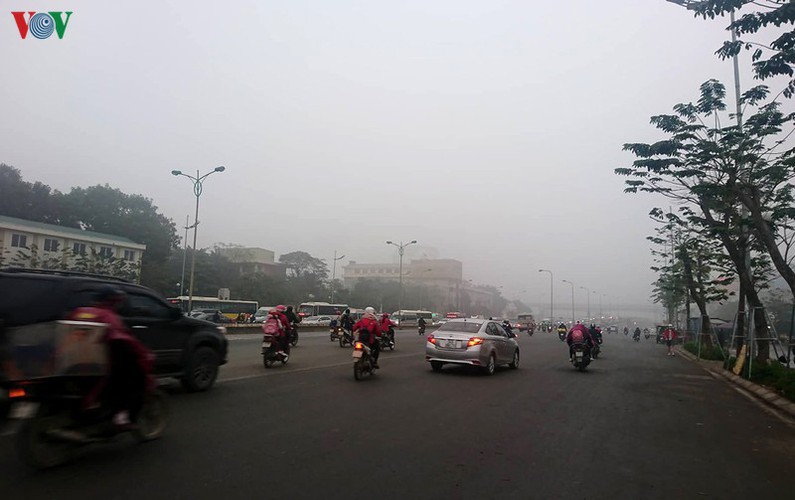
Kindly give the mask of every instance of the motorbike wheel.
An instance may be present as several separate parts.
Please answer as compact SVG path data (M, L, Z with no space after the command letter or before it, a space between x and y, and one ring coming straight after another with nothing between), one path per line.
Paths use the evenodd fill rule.
M339 340L339 344L340 348L344 348L345 346L345 344L344 337L340 337Z
M335 336L332 332L330 335L330 342L334 342L336 339L335 340Z
M71 457L75 444L51 439L47 433L52 430L65 427L71 420L65 413L48 415L44 414L25 421L18 432L16 444L18 454L23 461L34 468L43 469L65 464Z
M298 337L297 333L296 333L290 342L291 346L294 347L298 344Z
M266 369L273 367L275 360L274 358L269 356L267 354L263 355L263 364Z
M161 391L156 391L148 397L143 406L136 422L137 428L134 432L135 437L141 442L149 441L160 438L163 434L168 425L170 418L170 408L166 397Z
M353 370L354 378L357 382L358 381L362 380L363 376L361 361L356 361L353 366Z

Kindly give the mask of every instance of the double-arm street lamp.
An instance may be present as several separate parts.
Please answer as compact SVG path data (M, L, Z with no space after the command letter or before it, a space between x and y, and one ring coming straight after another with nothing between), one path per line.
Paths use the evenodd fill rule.
M555 322L554 315L554 291L553 286L554 278L553 274L551 270L543 269L539 269L538 272L544 272L549 273L550 277L550 320L553 324Z
M403 287L403 281L402 262L405 248L413 244L417 243L416 239L409 242L404 244L402 241L398 244L391 241L387 241L386 244L394 246L398 248L399 258L399 293L398 308L398 312L402 317L402 309Z
M336 266L337 262L345 257L345 255L337 256L337 250L334 251L333 265L333 269L331 287L331 302L334 303L335 284L336 270Z
M572 325L574 325L575 321L575 314L574 309L575 311L574 292L574 283L571 282L567 280L562 280L562 282L567 283L571 286L571 301Z
M193 184L193 188L196 199L196 204L194 222L193 227L194 231L190 278L188 309L189 313L192 309L192 303L194 287L197 236L199 208L199 200L203 190L203 181L210 175L217 172L224 172L225 166L219 166L210 172L200 176L198 169L195 177L184 173L178 170L172 170L172 175L177 176L183 176L191 180Z

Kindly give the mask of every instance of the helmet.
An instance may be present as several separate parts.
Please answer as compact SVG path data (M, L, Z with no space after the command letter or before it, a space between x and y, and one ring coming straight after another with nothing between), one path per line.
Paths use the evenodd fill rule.
M104 303L114 305L114 306L123 301L126 296L125 292L116 286L108 284L104 284L94 290L94 297L97 303Z
M293 306L291 305L286 307L286 311L291 311L293 310Z
M383 313L382 316L382 318L389 318L389 314L387 313Z
M274 309L279 312L284 312L288 309L283 305L279 305Z
M509 323L509 320L508 319L504 319L503 322L504 323Z
M375 314L375 310L373 307L369 307L369 306L365 308L365 313L368 314Z
M346 314L350 314L350 309L348 308L346 308L344 312Z

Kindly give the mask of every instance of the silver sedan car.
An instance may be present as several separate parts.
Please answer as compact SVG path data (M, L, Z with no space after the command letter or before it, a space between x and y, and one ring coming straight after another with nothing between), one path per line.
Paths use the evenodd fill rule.
M514 369L518 367L520 358L518 342L504 330L499 323L492 320L476 319L452 319L428 336L426 344L426 360L430 362L433 371L440 371L444 364L460 364L480 367L489 375L494 374L497 365L506 364Z

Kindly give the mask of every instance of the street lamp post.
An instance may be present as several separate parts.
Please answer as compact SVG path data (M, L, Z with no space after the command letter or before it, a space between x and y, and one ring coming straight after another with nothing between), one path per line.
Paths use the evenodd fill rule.
M189 214L186 217L186 225L184 226L185 232L185 236L183 242L183 251L182 270L181 274L180 287L179 291L178 296L183 296L184 294L186 263L187 244L188 230L194 226L189 225Z
M574 291L574 283L567 280L562 280L562 282L567 283L572 286L571 287L571 304L572 311L571 309L572 317L572 324L573 326L575 322L575 318Z
M331 287L331 302L334 303L334 296L335 288L334 290L336 271L336 262L346 257L342 255L337 258L337 250L334 251L333 265L333 269Z
M193 184L194 194L196 198L196 204L194 222L193 248L192 253L190 279L189 291L188 312L192 311L192 303L194 287L195 267L195 262L197 238L197 231L199 222L198 218L199 210L199 200L203 190L203 181L210 175L216 172L224 172L225 166L219 166L210 172L201 176L198 170L195 177L184 173L178 170L172 170L172 175L177 176L183 176L191 180Z
M599 310L600 324L603 320L602 298L603 294L596 291L593 291L593 293L598 295L599 299Z
M399 291L398 310L398 314L402 317L402 308L403 286L403 281L402 264L404 252L405 248L413 244L417 244L417 240L413 240L405 244L401 241L399 245L391 241L387 241L386 244L394 246L398 248L399 258Z
M579 288L582 289L586 291L587 299L587 322L589 323L591 322L590 301L590 290L588 287L582 286Z
M538 272L544 272L549 273L550 277L550 319L553 323L555 322L554 315L554 291L553 286L554 278L553 274L551 270L543 269L539 269Z

